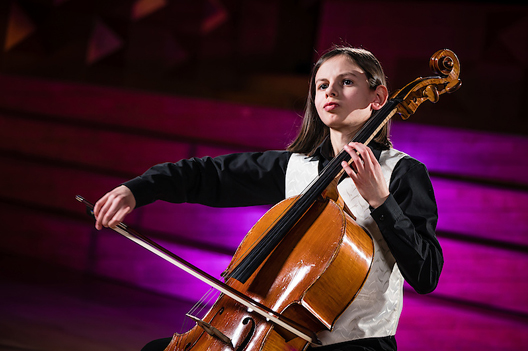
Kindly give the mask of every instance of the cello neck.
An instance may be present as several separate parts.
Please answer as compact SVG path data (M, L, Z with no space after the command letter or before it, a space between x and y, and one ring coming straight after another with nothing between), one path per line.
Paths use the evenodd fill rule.
M321 172L311 185L306 188L298 199L287 211L255 246L237 265L227 276L235 279L243 283L245 283L280 242L312 205L330 184L342 172L341 162L351 160L350 156L346 151L342 150ZM399 103L398 99L391 99L380 110L375 113L356 135L352 141L360 142L367 144L374 138L381 129L390 119L395 112Z

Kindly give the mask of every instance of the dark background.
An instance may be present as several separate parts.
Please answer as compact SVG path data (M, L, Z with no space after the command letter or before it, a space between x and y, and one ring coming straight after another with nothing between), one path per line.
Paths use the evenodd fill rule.
M383 64L392 91L421 76L429 76L428 58L439 49L452 49L460 58L462 87L455 93L441 95L438 104L424 103L408 121L394 120L392 134L394 146L425 163L430 172L439 208L438 237L444 251L445 264L438 289L423 297L405 285L404 308L396 336L401 350L520 350L528 344L528 119L525 104L528 98L528 6L506 1L484 1L192 0L2 0L0 8L0 238L0 350L138 350L149 340L189 329L190 323L182 327L185 313L206 289L201 283L110 230L97 231L74 196L79 194L94 202L106 192L157 163L241 151L285 148L297 132L306 98L310 70L318 55L335 44L346 43L371 50ZM157 203L135 210L125 222L215 277L224 270L243 236L269 207L214 209L197 205Z

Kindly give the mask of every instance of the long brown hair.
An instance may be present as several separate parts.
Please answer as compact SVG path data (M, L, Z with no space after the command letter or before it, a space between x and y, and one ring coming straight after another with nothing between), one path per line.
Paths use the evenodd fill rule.
M380 85L386 86L386 82L385 75L380 63L377 59L371 52L364 49L345 46L336 46L321 56L313 68L305 110L303 122L301 129L295 140L291 143L287 149L288 151L310 155L314 153L316 149L329 134L329 129L321 120L317 112L314 101L316 92L315 79L317 73L322 64L329 59L339 55L345 55L355 62L365 73L367 77L370 89L374 90ZM384 149L389 149L392 145L389 138L389 124L387 123L378 134L374 140Z

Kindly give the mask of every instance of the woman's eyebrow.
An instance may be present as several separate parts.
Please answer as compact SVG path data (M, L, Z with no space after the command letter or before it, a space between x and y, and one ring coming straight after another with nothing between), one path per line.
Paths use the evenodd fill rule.
M362 72L356 71L347 71L349 72L345 72L338 75L338 77L344 76L351 75L355 77L359 77ZM359 73L356 73L357 72Z
M359 73L357 73L353 71L346 71L348 72L344 72L337 75L337 77L341 77L349 75L356 77L356 78L359 77L362 72L356 71ZM316 78L315 82L323 80L327 80L327 78L322 77L317 79Z

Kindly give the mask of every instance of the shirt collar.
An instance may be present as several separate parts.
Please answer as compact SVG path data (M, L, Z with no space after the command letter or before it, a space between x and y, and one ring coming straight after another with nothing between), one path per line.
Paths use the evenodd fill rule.
M319 145L316 149L312 156L312 158L316 158L320 160L330 161L333 157L332 154L333 154L331 142L329 137L326 137Z
M314 159L318 159L326 164L334 157L333 154L332 146L330 141L330 137L326 137L316 149L311 158ZM369 144L369 148L373 151L374 155L379 163L379 157L380 159L382 149L378 143L373 141Z

